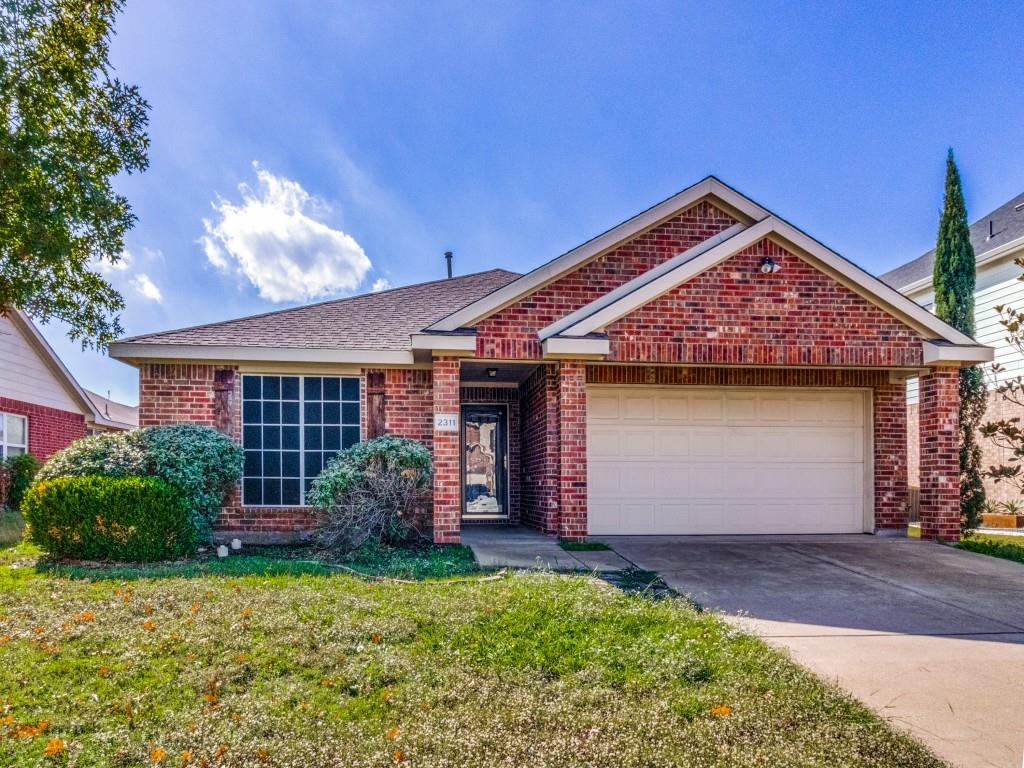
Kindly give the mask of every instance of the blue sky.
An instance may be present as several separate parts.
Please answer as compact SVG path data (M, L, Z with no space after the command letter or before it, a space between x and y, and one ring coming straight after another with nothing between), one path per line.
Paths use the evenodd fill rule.
M443 250L453 249L459 274L496 267L527 271L712 172L871 271L880 272L918 255L933 245L941 201L945 150L957 151L972 221L1024 189L1024 86L1020 78L1024 17L1015 3L817 3L801 9L795 3L460 3L192 2L185 0L128 0L111 56L121 78L138 84L151 104L151 169L118 182L140 219L126 241L129 260L109 275L128 301L121 321L129 335L235 317L325 298L443 277ZM43 330L83 386L136 403L136 370L94 352L81 352L56 324Z

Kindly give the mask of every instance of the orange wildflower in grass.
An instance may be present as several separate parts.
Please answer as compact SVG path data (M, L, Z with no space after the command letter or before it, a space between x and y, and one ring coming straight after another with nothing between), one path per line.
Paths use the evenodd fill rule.
M400 750L395 750L392 754L393 760L394 758L395 763L399 763L403 762L405 758L404 753Z
M248 662L249 658L247 654L241 653L236 656L235 659L236 663L243 664Z
M400 732L400 726L394 726L386 732L386 738L393 741L399 736Z
M226 745L221 744L215 751L214 756L216 758L221 758L227 753L228 749Z
M230 716L231 720L237 723L241 721L241 714L238 712L232 712Z
M106 666L101 666L97 673L101 677L108 677L110 673L110 669Z
M49 725L48 721L42 720L36 725L24 724L16 726L14 733L15 737L23 739L34 738L42 734L48 729Z
M192 757L191 753L188 749L182 752L180 757L182 765L184 765L190 762Z
M4 635L0 635L0 644L6 643L10 641L11 640L10 635L6 634L2 634Z
M57 757L66 751L66 745L64 741L58 737L54 737L48 741L44 749L44 753L46 757L50 758Z
M383 642L383 638L381 634L377 633L373 633L371 636L372 643L379 644Z
M148 615L152 615L152 614L154 610L152 606L147 604L144 608L144 612Z
M45 628L41 625L37 625L33 627L33 632L34 630L35 634L40 635L44 633L45 632Z
M258 759L262 762L267 762L269 759L269 753L265 748L260 748L256 750L256 755Z
M252 613L252 609L250 607L246 607L242 609L241 614L243 619L247 619L251 617Z
M0 718L0 725L12 725L14 721L14 717L12 713Z
M726 717L730 715L732 711L731 707L727 705L717 705L711 708L711 713L718 717Z
M87 610L78 613L73 616L74 620L81 623L85 623L95 621L96 615L92 610Z
M157 623L154 619L149 619L144 621L142 625L146 631L153 631L157 628Z
M167 757L167 751L160 747L153 747L151 750L149 755L151 763L155 765L160 763Z
M196 615L200 610L201 607L199 602L195 602L191 605L190 612L192 616Z

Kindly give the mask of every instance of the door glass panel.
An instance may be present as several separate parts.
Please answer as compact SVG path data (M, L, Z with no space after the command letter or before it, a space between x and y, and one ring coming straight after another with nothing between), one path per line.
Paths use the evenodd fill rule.
M501 442L500 416L494 412L482 412L466 411L464 417L464 491L465 515L499 515L504 513L501 497L502 488L500 475L504 470L503 464L504 460Z

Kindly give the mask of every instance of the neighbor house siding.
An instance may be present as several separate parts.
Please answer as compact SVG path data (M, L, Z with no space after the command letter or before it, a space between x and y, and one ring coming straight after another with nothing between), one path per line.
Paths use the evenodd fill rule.
M635 237L628 242L593 260L483 320L477 326L477 355L482 358L537 359L543 357L537 331L667 260L717 234L736 223L735 219L709 202L701 202L686 211Z
M66 386L51 369L10 318L0 315L0 395L13 400L43 406L61 411L82 415L82 406L71 397Z

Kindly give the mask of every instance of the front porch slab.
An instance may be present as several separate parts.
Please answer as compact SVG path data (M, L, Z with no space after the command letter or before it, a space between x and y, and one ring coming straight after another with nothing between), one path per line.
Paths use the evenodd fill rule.
M630 563L612 551L584 552L567 552L560 547L557 539L530 528L519 526L468 525L462 528L462 543L471 548L479 564L483 567L535 568L562 571L609 571L629 569Z

